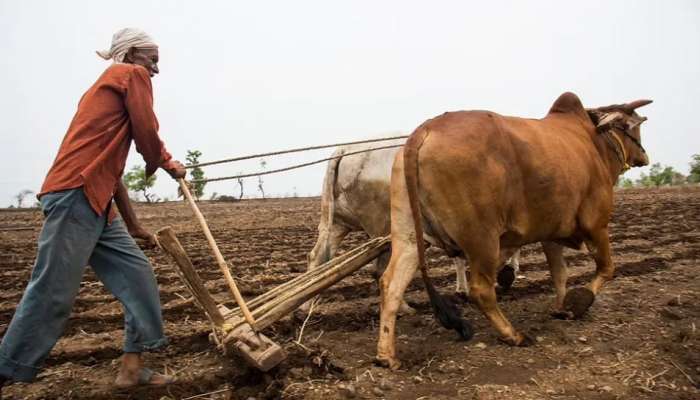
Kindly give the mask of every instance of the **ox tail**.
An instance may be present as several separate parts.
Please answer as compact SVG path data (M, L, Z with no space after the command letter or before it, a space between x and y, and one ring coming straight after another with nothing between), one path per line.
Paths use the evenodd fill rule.
M317 243L316 250L320 253L316 255L315 260L309 260L309 264L316 262L316 266L324 263L330 260L331 254L329 231L334 223L335 204L336 202L335 187L337 180L339 165L342 158L338 158L329 161L324 180L322 192L321 217L319 224L319 243ZM342 155L343 150L338 150L334 155Z
M425 259L425 242L423 238L423 228L418 193L418 152L429 133L421 128L410 136L404 146L404 170L409 202L414 223L418 257L418 262L434 313L436 317L444 328L455 330L463 340L469 340L473 335L473 330L470 324L461 317L461 313L457 306L448 299L440 295L434 286L428 274Z
M339 166L342 158L335 158L337 159L330 160L327 168L326 177L324 184L323 193L328 200L327 209L322 211L327 222L329 227L333 224L334 220L335 206L335 189Z

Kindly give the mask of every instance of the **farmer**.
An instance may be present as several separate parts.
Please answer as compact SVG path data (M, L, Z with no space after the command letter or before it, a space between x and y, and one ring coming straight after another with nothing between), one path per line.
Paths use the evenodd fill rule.
M121 179L132 140L146 163L146 176L152 176L160 167L175 179L184 177L186 173L182 163L173 160L158 136L158 123L154 114L151 79L158 71L158 45L142 30L127 28L113 34L110 50L97 52L101 57L114 61L80 99L77 111L60 146L58 153L38 195L45 218L39 238L37 255L31 279L0 344L0 387L13 381L30 382L35 378L41 365L63 332L79 289L85 267L90 265L105 287L122 303L125 315L124 353L115 386L124 388L142 384L163 385L173 382L173 377L155 373L143 366L141 352L158 349L168 343L164 333L158 288L151 265L133 238L155 242L154 236L142 228L131 207L127 191ZM112 204L113 198L122 217L117 216Z

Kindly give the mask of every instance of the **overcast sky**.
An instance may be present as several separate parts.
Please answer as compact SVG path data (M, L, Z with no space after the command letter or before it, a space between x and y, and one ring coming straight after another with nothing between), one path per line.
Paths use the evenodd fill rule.
M161 126L160 135L175 158L183 159L187 148L203 151L202 161L294 147L338 142L412 131L421 122L447 110L487 109L511 116L542 117L559 94L567 90L577 93L588 108L649 97L655 102L639 111L650 119L643 126L643 141L653 162L667 164L686 174L691 154L700 153L700 135L697 118L700 95L700 1L474 1L281 1L277 2L187 1L60 1L0 0L0 153L4 170L0 179L0 207L15 203L13 196L24 188L38 191L77 106L79 98L109 64L93 52L108 47L114 31L131 25L148 31L160 45L160 74L154 78L155 105ZM265 192L276 194L319 195L325 164L265 178ZM328 156L330 149L312 153L267 159L269 169ZM259 170L259 161L205 169L209 177ZM161 170L155 191L162 197L174 197L177 185ZM207 193L238 193L234 181L208 185ZM133 148L126 168L144 162ZM246 180L246 194L255 194L256 180ZM635 179L643 169L635 169L626 175Z

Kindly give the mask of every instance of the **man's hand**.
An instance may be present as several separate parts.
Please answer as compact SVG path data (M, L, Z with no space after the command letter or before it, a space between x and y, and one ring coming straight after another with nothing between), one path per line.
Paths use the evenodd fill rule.
M138 227L132 230L129 230L129 234L140 244L145 248L150 249L157 247L157 241L155 236L141 227Z
M186 174L186 170L184 166L180 161L175 160L171 160L164 164L162 168L174 179L185 178Z

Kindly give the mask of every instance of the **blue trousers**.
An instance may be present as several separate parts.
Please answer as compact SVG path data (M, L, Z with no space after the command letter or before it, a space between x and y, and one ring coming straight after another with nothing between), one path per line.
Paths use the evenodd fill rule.
M101 282L122 304L125 316L125 335L124 352L141 352L158 348L167 344L167 339L164 335L158 288L152 268L147 258L126 230L124 223L119 217L107 225L106 213L99 217L91 208L81 188L45 194L41 198L41 206L46 219L39 237L37 257L29 283L2 340L0 347L0 375L13 381L31 382L38 373L40 367L63 332L80 287L83 274L87 265L91 266Z

